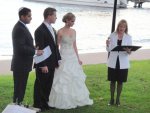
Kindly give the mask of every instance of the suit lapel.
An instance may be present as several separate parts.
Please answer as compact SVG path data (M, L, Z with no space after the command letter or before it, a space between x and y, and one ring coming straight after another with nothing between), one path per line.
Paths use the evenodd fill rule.
M30 39L33 40L32 36L28 28L19 21L18 24L19 22L20 26L21 26L25 29L24 30Z
M53 42L55 46L56 44L54 40L53 36L47 27L43 22L42 24L44 28L50 36L48 37L50 38L54 41ZM56 37L56 34L55 35ZM55 37L55 39L56 39L56 38Z

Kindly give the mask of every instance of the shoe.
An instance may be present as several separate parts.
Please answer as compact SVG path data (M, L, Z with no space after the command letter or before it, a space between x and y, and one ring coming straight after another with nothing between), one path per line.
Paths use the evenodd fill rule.
M49 106L49 109L55 109L55 107L53 107Z
M45 111L45 108L41 107L43 106L33 104L34 105L31 107L35 108L40 109L40 112Z
M37 113L40 112L42 111L40 110L42 109L31 106L29 106L28 108L37 112Z
M114 105L114 99L111 99L109 103L108 102L108 106Z
M45 109L48 110L55 109L55 108L50 106L46 106Z
M21 102L16 104L20 106L22 107L25 107L25 105Z
M120 102L121 101L117 100L116 103L116 104L119 108L120 105Z
M29 108L30 106L31 105L25 104L24 107Z
M16 105L18 104L13 102L11 103L9 104L11 105Z

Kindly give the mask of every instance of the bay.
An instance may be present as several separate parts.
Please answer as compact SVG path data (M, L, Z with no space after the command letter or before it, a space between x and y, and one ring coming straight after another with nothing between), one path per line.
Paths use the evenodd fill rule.
M28 27L32 34L33 35L35 30L43 21L43 12L46 7L55 7L57 10L57 18L56 22L53 26L56 30L60 29L64 24L62 20L63 15L69 12L73 12L76 16L76 20L75 24L73 28L76 29L77 35L77 44L79 52L80 53L88 53L101 52L105 52L105 42L107 38L110 34L111 33L111 29L113 10L112 8L105 8L97 7L83 6L71 5L59 4L49 3L33 2L29 2L21 0L1 0L0 2L1 6L0 15L1 15L0 20L0 55L5 56L11 56L12 54L12 42L11 35L12 29L14 25L18 20L18 11L20 7L27 7L31 9L32 11L32 20ZM143 4L143 8L133 8L134 3L130 2L129 1L128 7L124 9L117 9L116 21L116 25L120 19L126 19L128 23L129 33L132 37L133 41L133 44L136 45L142 46L142 49L150 49L150 21L149 23L150 17L150 5L149 3L145 3Z

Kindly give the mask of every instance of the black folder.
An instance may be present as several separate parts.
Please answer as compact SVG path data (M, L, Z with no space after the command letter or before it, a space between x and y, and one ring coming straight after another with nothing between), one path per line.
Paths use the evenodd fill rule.
M142 47L140 46L135 46L131 45L129 46L125 45L127 46L117 46L110 51L125 51L124 48L131 48L131 51L135 51L139 49L140 48Z

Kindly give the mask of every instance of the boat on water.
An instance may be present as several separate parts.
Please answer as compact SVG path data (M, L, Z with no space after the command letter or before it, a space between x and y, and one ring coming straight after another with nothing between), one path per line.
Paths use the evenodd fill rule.
M41 2L54 3L65 4L80 5L94 6L107 7L113 7L114 3L114 0L25 0L28 1ZM127 0L117 0L117 7L120 8L126 8L127 6Z
M137 8L135 7L141 8L143 3L148 2L150 2L150 0L128 0L128 1L134 2L134 7Z

